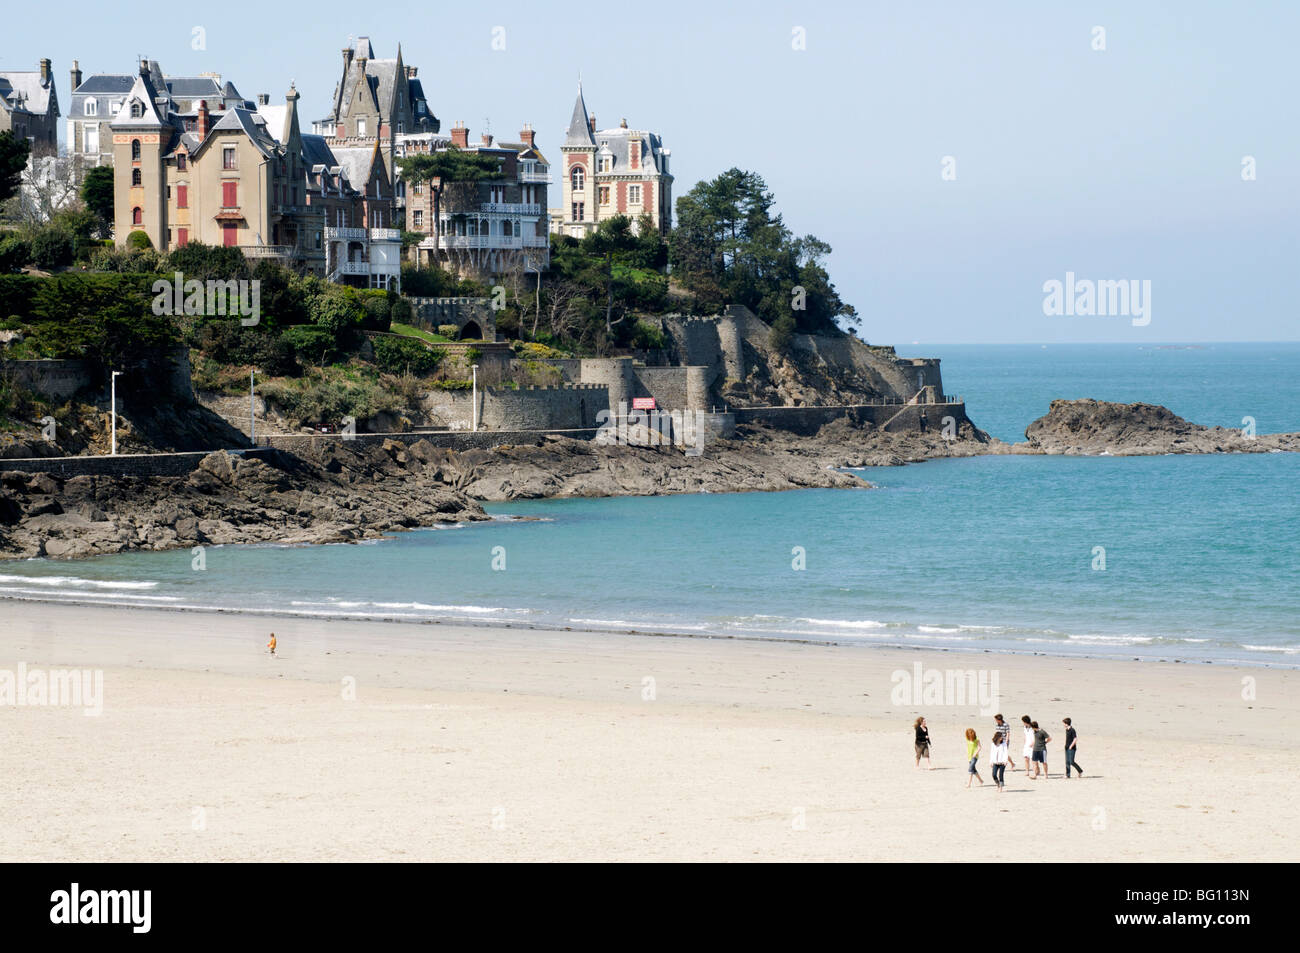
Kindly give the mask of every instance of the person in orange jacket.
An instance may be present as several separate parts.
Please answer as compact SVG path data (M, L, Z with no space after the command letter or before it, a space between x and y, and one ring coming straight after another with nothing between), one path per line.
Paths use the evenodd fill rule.
M268 646L271 656L274 657L276 649L277 641L274 633L271 633L269 643L268 641Z

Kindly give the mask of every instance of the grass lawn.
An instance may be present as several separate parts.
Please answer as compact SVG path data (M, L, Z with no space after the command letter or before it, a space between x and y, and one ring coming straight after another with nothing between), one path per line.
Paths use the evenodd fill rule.
M418 338L429 343L451 343L451 339L441 335L398 322L392 322L390 328L392 333Z

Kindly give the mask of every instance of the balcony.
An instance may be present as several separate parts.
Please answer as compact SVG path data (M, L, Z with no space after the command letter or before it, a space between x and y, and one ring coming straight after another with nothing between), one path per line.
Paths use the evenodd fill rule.
M366 229L362 228L342 227L331 227L327 226L324 230L324 236L326 240L345 241L367 241L367 236Z
M368 276L371 272L370 263L364 261L358 262L339 262L335 268L335 274L348 275Z
M439 238L438 244L443 249L517 249L523 247L521 236L482 235L475 236L461 235L444 235ZM427 239L421 242L421 247L432 248L433 243L432 239Z
M541 215L541 204L511 203L496 203L490 202L481 204L478 209L480 213L514 215Z
M386 228L373 228L369 230L369 239L373 242L401 242L401 231L398 229Z
M540 172L520 171L517 176L518 182L523 183L550 184L551 178L549 172Z
M526 248L544 248L549 247L549 235L527 235L522 237L522 245Z

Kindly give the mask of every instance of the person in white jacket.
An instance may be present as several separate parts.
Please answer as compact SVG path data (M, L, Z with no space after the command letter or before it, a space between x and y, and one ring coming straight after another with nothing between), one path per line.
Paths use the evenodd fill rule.
M992 773L993 779L1000 795L1003 790L1005 782L1005 773L1009 759L1009 752L1008 737L1006 733L999 731L993 735Z

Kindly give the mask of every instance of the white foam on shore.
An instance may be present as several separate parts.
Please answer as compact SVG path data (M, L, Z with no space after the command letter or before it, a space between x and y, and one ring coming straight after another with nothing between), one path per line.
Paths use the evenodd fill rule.
M888 623L875 620L847 620L804 618L795 618L794 622L833 627L864 629L871 629L888 627Z
M154 596L125 592L108 592L72 589L49 590L45 589L31 589L19 587L0 586L0 593L8 593L40 597L42 599L52 601L66 601L80 599L88 599L129 604L126 600L147 600L153 602L179 602L181 597L173 596Z
M159 583L151 581L119 581L97 580L71 576L48 576L0 574L0 583L17 583L31 585L45 586L54 588L68 586L89 587L102 589L123 590L140 590L156 588Z

